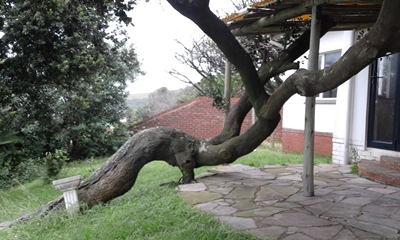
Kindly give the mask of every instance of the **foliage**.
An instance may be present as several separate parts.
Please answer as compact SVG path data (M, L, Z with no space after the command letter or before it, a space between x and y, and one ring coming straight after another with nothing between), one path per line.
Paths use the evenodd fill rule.
M9 112L7 107L0 107L0 188L3 189L8 188L14 185L18 182L26 182L31 180L39 176L41 170L40 165L36 161L32 159L27 157L27 152L24 148L24 139L19 136L17 132L11 131L7 123L11 119L15 116L15 112Z
M47 1L24 0L26 1L2 1L0 20L0 30L3 34L0 39L0 84L1 106L7 106L6 112L15 113L13 118L5 120L9 130L16 132L25 139L24 152L33 158L42 157L45 152L54 152L58 149L66 149L69 156L74 159L108 154L115 151L128 136L127 132L119 125L125 110L126 83L135 79L138 74L142 74L139 61L133 48L126 44L128 39L122 24L131 22L125 12L132 9L135 1ZM110 133L107 129L109 125L116 127L117 131Z
M357 150L355 148L351 148L350 163L351 164L350 168L352 173L357 174L358 174L358 164L360 160L360 157Z
M47 152L43 160L45 161L46 169L46 175L43 180L47 183L49 183L57 177L66 161L70 160L69 159L67 155L67 151L63 149L56 149L54 153Z

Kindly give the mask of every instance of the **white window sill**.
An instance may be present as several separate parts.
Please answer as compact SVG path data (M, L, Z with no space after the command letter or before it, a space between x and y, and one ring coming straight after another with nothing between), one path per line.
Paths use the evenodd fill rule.
M316 99L316 104L336 104L336 99L330 98L332 99L327 99L319 98L321 99Z

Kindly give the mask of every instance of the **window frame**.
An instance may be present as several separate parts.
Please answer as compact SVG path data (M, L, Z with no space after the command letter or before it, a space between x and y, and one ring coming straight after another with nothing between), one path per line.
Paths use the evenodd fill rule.
M334 53L339 53L340 55L338 59L342 56L342 51L341 49L337 49L337 50L328 51L319 53L318 65L318 69L321 70L327 67L331 66L332 65L326 66L325 67L325 63L326 55ZM337 94L337 87L336 90L336 97L323 97L323 94L326 93L326 92L320 93L316 96L316 103L319 104L336 104ZM327 92L331 92L332 90L327 91ZM337 61L336 59L335 63Z

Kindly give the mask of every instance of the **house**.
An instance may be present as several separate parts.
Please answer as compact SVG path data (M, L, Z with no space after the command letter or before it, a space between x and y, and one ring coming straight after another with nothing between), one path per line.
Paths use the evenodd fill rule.
M400 133L400 54L394 54L380 59L370 66L366 68L336 89L318 95L316 99L315 132L315 152L320 154L331 155L334 163L342 164L347 162L345 151L350 151L361 159L372 160L380 160L381 156L400 157L400 145L398 141ZM302 152L304 121L305 98L298 95L295 95L287 101L283 108L282 139L282 145L285 152ZM320 67L325 67L333 64L356 40L360 32L354 31L336 31L328 33L321 39L319 61ZM301 64L301 68L306 68L307 64L306 60Z
M389 55L383 57L361 71L336 89L316 95L315 116L315 145L314 152L326 155L332 155L332 162L340 164L348 164L350 160L364 159L358 165L359 172L369 178L393 185L400 186L400 123L400 54ZM361 29L365 31L375 23L381 7L384 0L364 0L360 1L340 0L329 1L287 0L265 0L259 1L240 11L227 16L223 19L234 35L263 34L277 34L282 24L309 18L312 6L318 6L320 16L330 16L337 24L320 40L319 59L319 67L323 68L331 65L341 56L357 41L357 37L364 32L353 29ZM305 120L305 98L297 95L290 98L283 107L282 144L284 152L303 152L303 144ZM307 68L307 60L302 58L301 68Z

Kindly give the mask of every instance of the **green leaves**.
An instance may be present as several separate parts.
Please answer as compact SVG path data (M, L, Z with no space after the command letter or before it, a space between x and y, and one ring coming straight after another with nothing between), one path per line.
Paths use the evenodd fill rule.
M0 9L0 31L4 34L0 39L0 106L7 106L7 112L15 112L15 116L4 121L11 133L18 133L26 142L24 149L28 149L31 156L40 157L46 152L53 152L57 149L66 149L69 155L76 159L107 154L127 138L126 134L115 135L106 131L108 125L119 125L125 111L125 90L127 81L134 81L138 74L142 74L135 50L126 44L128 40L124 26L129 20L124 13L132 8L136 1L104 0L87 1L67 0L53 0L47 1L25 0L21 1L3 0ZM8 137L7 142L16 139ZM112 25L113 29L108 28Z

